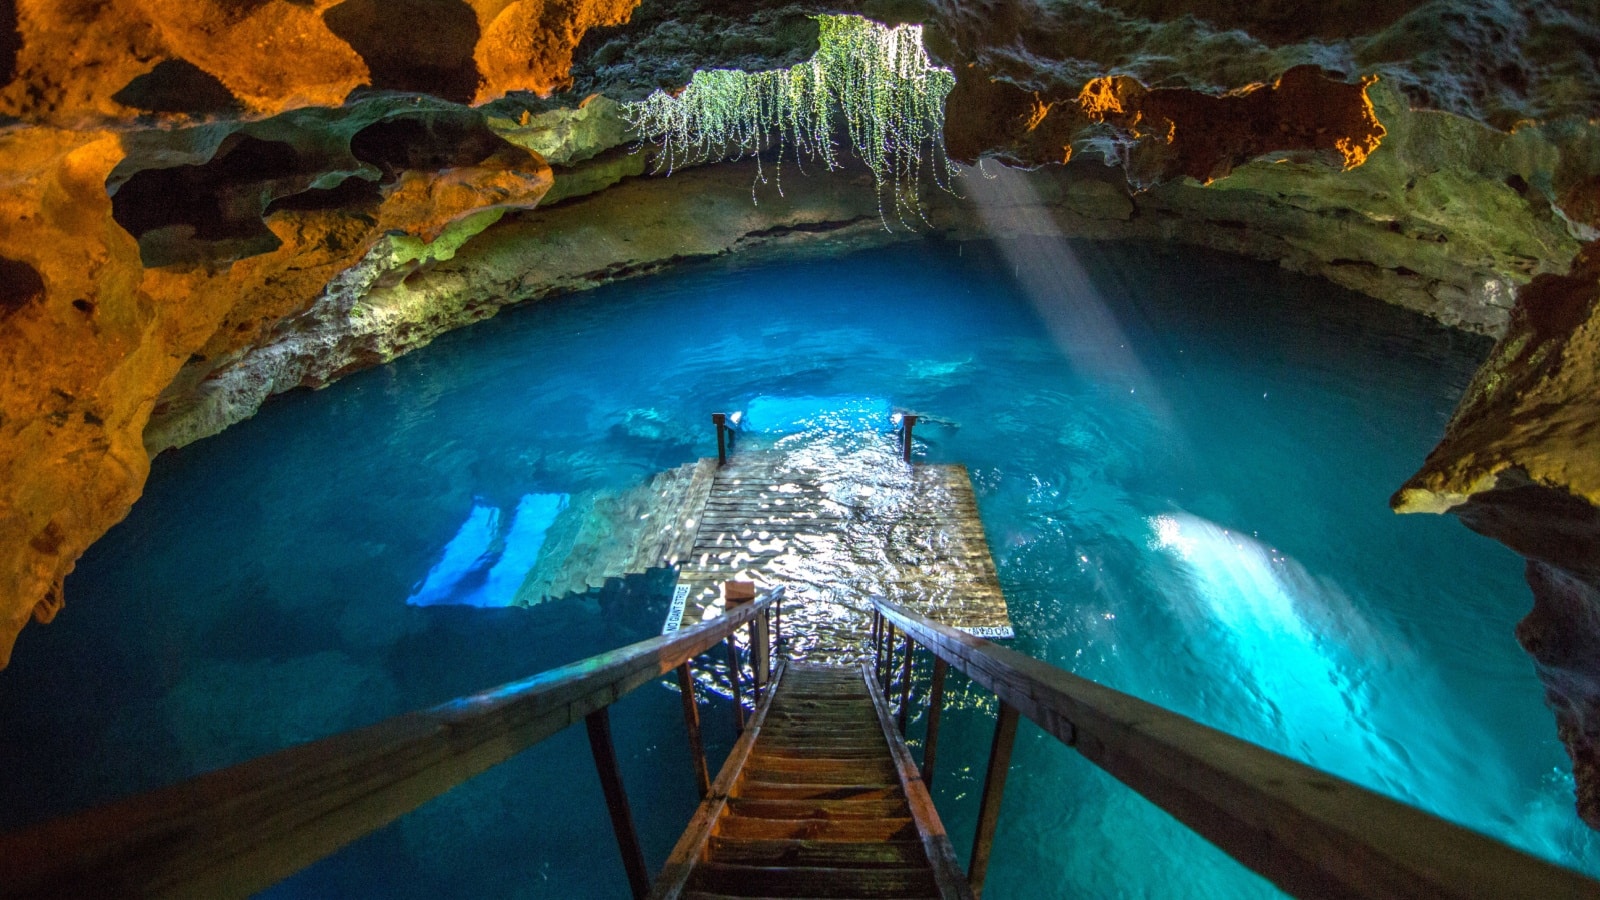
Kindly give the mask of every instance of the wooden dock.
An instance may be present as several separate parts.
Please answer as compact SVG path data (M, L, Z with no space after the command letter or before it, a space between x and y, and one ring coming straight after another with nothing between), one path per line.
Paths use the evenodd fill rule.
M839 662L859 661L867 652L870 598L877 595L921 612L945 624L986 637L1012 637L1011 625L966 469L958 465L906 465L889 438L873 439L842 450L836 445L806 444L739 451L714 473L699 514L688 508L680 521L694 527L692 542L685 527L678 530L679 545L668 553L680 567L679 592L663 631L694 624L722 613L721 586L727 580L754 581L759 587L786 585L785 630L796 636L798 657Z

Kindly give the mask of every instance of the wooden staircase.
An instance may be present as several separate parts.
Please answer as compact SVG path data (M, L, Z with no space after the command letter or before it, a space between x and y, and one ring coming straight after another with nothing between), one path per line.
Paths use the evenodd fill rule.
M880 692L862 668L788 663L780 671L656 883L652 898L800 897L815 898L968 898L972 896L916 767L892 722Z

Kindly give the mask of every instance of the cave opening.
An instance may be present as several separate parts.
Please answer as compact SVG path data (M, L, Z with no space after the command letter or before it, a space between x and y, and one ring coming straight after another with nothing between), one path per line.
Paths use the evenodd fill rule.
M540 567L573 565L558 553L618 535L632 496L661 474L715 452L707 410L746 410L753 430L819 415L856 424L889 408L920 409L919 454L969 467L1023 650L1577 866L1596 866L1595 847L1572 812L1534 677L1508 631L1524 602L1516 557L1448 521L1393 518L1383 499L1421 452L1488 348L1415 315L1267 266L1149 245L928 240L815 261L714 262L517 309L316 393L289 393L215 439L157 459L144 500L83 560L67 586L90 616L62 620L22 642L7 677L22 685L89 654L99 675L0 698L0 715L46 722L48 708L82 709L10 766L11 816L41 815L41 796L88 802L435 702L658 632L673 578L666 570L540 602L531 585L567 584ZM487 896L534 878L554 896L621 894L619 867L582 863L610 838L602 804L580 801L593 771L581 746L556 738L280 885L269 897L372 893L420 897L463 886ZM1010 820L1042 837L996 854L990 896L1036 896L1041 883L1070 883L1109 895L1185 880L1227 897L1276 897L1272 888L1068 752L1021 744L1031 786L1007 799ZM648 855L662 858L696 801L680 742L676 696L646 690L615 711ZM938 805L958 844L971 839L976 783L992 729L992 700L958 684L946 716ZM1481 605L1436 617L1461 578L1480 586ZM1066 860L1049 850L1062 840L1092 850ZM97 705L68 694L98 691L117 702Z
M883 444L884 421L922 422L910 454L970 469L1024 651L1221 727L1585 873L1600 873L1600 779L1593 719L1596 494L1592 447L1597 172L1593 12L1576 0L1486 8L1406 0L1379 13L1339 0L1312 16L1244 1L1143 0L1046 5L873 2L835 8L927 25L939 68L905 27L800 12L789 3L221 0L180 16L172 4L0 4L0 135L15 197L0 207L0 354L12 359L0 419L9 493L0 496L11 613L0 663L28 614L44 624L70 592L79 613L26 633L0 696L0 718L27 724L1 746L0 829L314 739L657 633L674 572L613 570L603 546L626 543L711 448L705 412L734 410L746 450L845 424ZM567 734L267 892L267 897L621 894L582 748ZM1277 896L1277 892L1070 755L1053 756L1024 740L1025 800L1013 801L989 896L1134 895ZM656 862L693 804L672 698L652 689L615 708ZM972 837L977 777L995 716L991 697L955 685L939 804L959 844ZM834 615L851 581L795 581L811 616ZM75 20L95 39L46 58ZM850 503L893 502L852 482ZM790 162L832 178L789 181ZM1433 317L1377 306L1330 283ZM1276 262L1306 279L1216 253ZM845 64L850 42L878 67Z
M140 242L141 255L147 266L156 267L180 261L240 257L271 251L280 243L261 218L279 182L287 181L297 186L304 175L300 153L289 143L240 133L227 136L209 160L198 164L139 170L118 187L112 198L113 218Z

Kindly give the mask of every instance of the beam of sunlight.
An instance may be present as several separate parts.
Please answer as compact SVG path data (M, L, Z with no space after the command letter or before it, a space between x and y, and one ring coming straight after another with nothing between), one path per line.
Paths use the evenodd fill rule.
M1169 407L1062 232L1026 174L986 160L963 181L986 230L1010 264L1017 283L1034 308L1056 346L1079 373L1106 386L1129 394L1163 422L1170 422Z
M1581 857L1560 821L1560 791L1519 797L1501 746L1463 707L1470 700L1454 694L1403 641L1368 619L1335 583L1312 574L1296 560L1253 537L1186 513L1150 516L1150 547L1174 560L1185 584L1162 590L1184 625L1188 641L1214 666L1223 701L1203 716L1226 730L1558 861Z

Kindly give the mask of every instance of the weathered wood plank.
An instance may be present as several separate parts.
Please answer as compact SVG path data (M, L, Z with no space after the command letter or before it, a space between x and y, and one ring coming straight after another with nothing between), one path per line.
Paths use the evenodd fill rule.
M698 588L725 579L744 579L766 584L790 583L818 594L836 590L842 584L823 575L808 582L813 560L827 560L826 566L850 568L861 589L852 604L864 609L866 593L878 592L963 627L1009 629L1004 597L966 470L962 466L922 465L904 471L910 479L891 489L905 493L882 507L848 498L883 495L852 492L849 472L832 472L813 457L791 456L777 450L739 453L716 477L698 520L698 530L681 568L680 582L692 587L682 621L699 621L719 602L716 593ZM814 637L807 654L817 659L853 660L861 658L865 636L856 633L845 639L835 636ZM830 626L846 633L857 627L865 631L866 615L853 624L848 618L830 619Z
M859 668L873 695L873 705L881 731L891 751L897 776L903 789L916 829L937 888L937 896L950 900L969 900L973 894L960 868L955 852L935 807L931 796L899 731L891 723L887 704L877 690L868 665L864 663Z
M682 894L697 863L705 857L707 845L724 813L727 802L741 776L748 758L760 735L766 713L785 676L789 665L781 664L774 676L773 688L762 703L758 704L739 739L735 744L706 797L697 809L671 853L652 887L649 897L653 900L678 897Z

